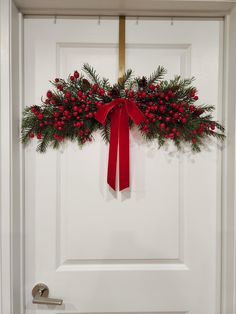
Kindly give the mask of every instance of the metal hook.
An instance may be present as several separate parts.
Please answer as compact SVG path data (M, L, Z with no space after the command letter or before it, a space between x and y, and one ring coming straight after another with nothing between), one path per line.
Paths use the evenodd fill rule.
M101 23L101 18L102 17L98 16L98 25L102 24Z
M136 20L136 25L140 24L139 23L139 17L137 15Z
M57 16L55 14L54 19L54 24L58 23L57 22Z
M175 25L174 24L173 17L171 17L171 26Z

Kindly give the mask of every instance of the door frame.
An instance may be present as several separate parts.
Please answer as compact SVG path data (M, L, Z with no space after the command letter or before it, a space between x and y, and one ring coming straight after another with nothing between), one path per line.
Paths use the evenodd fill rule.
M0 46L1 50L0 87L0 208L0 314L24 314L24 209L24 192L23 188L24 172L24 151L18 140L20 132L19 122L21 118L23 99L23 15L16 7L13 0L0 0ZM223 108L222 113L224 122L228 135L222 155L222 204L221 242L220 246L221 252L220 308L216 314L223 314L236 313L236 278L235 274L236 260L236 217L235 194L236 183L235 160L236 154L235 150L236 130L235 114L236 92L236 64L234 60L236 53L236 35L234 31L236 27L236 5L228 12L223 11L218 15L224 19L223 66ZM209 14L203 10L198 16L206 18ZM173 5L173 11L169 12L168 16L177 16ZM189 18L196 14L189 14ZM186 15L184 10L182 16ZM182 2L178 0L174 3ZM179 10L178 15L182 14Z

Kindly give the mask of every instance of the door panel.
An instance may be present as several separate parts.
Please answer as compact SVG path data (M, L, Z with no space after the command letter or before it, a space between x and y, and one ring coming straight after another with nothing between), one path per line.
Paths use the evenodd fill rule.
M220 193L221 186L220 175L221 159L215 143L211 143L201 154L193 155L187 146L183 154L170 145L158 151L157 144L145 144L134 129L131 133L131 189L121 192L112 192L106 184L107 158L108 148L97 134L96 141L80 150L75 144L68 143L59 151L49 151L45 154L35 153L35 143L25 149L25 216L26 314L117 312L153 312L159 314L169 313L215 314L218 300L219 259ZM25 19L25 105L40 103L40 98L49 88L48 80L58 76L65 77L88 61L102 75L116 83L118 72L118 18L102 18L100 22L95 18L59 19L55 25L52 19ZM126 21L126 67L134 69L137 75L151 74L160 63L168 70L167 79L179 74L188 77L194 75L203 102L217 105L216 117L220 115L221 107L219 88L220 62L220 50L222 21L175 21L172 26L169 20L139 19L138 23L132 17ZM38 282L45 282L50 287L50 296L64 298L64 305L60 307L32 305L31 288Z

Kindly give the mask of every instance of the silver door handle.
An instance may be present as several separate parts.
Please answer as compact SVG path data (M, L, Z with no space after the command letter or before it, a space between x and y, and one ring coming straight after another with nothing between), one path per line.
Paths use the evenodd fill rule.
M32 293L33 299L32 303L36 304L40 304L57 305L62 305L63 301L62 299L48 298L49 292L49 288L43 283L38 283L40 284L36 284L32 290Z

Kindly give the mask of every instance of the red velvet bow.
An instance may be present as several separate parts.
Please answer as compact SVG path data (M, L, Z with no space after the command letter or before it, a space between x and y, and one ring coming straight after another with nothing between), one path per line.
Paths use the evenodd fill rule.
M111 124L110 143L109 152L108 167L107 180L108 184L112 187L112 189L116 190L116 170L117 162L118 146L119 148L119 189L120 191L128 187L129 187L129 127L128 120L130 116L134 123L138 125L143 121L145 117L143 113L137 107L135 102L124 98L117 98L99 108L95 117L100 123L105 124L106 119L109 112L113 109L111 116Z

